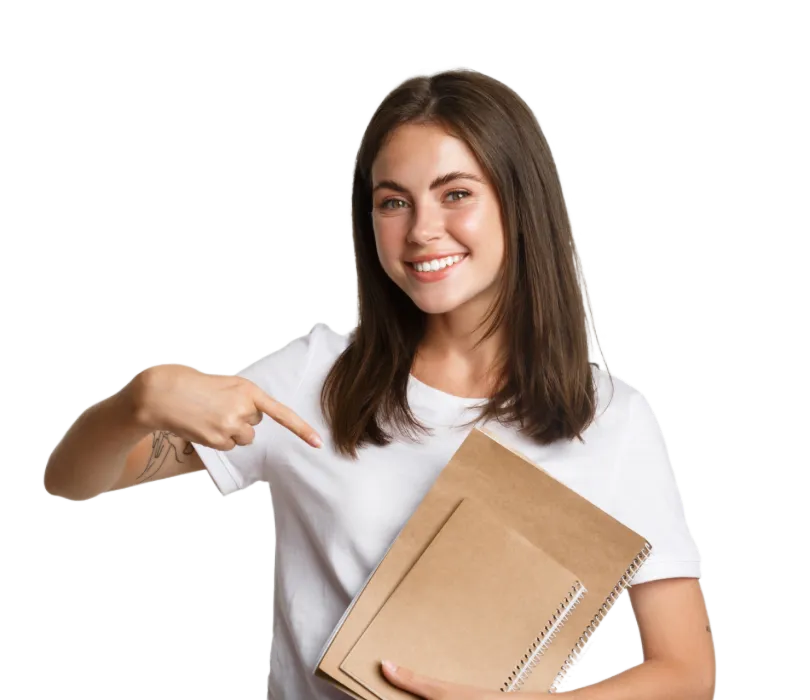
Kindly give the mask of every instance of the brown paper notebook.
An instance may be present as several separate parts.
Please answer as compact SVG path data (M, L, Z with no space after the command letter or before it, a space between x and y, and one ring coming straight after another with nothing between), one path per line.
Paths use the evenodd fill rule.
M382 700L409 700L413 695L391 685L380 672L380 661L387 658L426 675L477 687L508 692L517 691L587 591L574 574L514 530L502 524L481 502L465 497L387 601L341 664L343 670Z
M314 673L352 697L368 700L378 700L374 694L340 667L342 663L366 629L463 499L470 498L484 503L504 525L518 532L576 575L588 591L559 632L521 688L520 692L555 692L600 622L650 554L652 546L644 537L626 526L517 452L503 445L488 431L474 427L441 472L350 605L324 645Z

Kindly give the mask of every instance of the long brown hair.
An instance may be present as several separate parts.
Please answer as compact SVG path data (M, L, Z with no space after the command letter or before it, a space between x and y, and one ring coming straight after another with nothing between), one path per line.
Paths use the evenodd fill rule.
M513 90L495 79L472 70L461 69L408 79L388 94L373 115L363 137L356 159L352 198L353 235L357 269L359 323L351 332L349 345L332 366L321 390L320 403L338 453L357 459L357 449L365 444L386 445L392 441L391 425L401 435L431 432L411 413L406 396L411 366L426 328L426 314L389 278L378 259L372 222L372 163L393 130L406 123L435 124L467 143L498 192L505 237L505 257L501 289L483 323L491 322L479 344L504 324L507 342L497 367L498 389L482 407L476 420L494 418L500 422L517 423L521 432L541 444L575 437L582 441L581 432L594 420L596 381L589 363L586 319L578 276L580 265L554 160L538 122L529 107Z

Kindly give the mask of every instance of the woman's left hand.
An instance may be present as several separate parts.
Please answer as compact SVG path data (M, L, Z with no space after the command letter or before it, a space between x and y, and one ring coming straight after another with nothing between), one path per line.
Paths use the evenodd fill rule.
M499 691L495 691L456 684L416 674L410 669L398 667L396 671L390 671L383 662L382 671L386 679L394 685L427 700L500 700L503 694Z

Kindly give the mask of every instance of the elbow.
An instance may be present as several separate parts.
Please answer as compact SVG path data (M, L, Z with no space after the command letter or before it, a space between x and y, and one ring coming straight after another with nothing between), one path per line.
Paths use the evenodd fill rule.
M79 495L71 492L64 488L65 480L58 478L58 473L49 462L46 467L43 479L43 485L46 492L53 496L58 496L73 501L88 500L93 495Z
M43 485L45 490L49 495L54 496L65 498L69 500L78 500L71 497L67 494L61 491L55 484L50 481L46 475Z
M62 466L53 453L47 462L43 477L43 485L47 493L54 496L64 496L64 491L63 487L65 482L64 473L64 469L60 468Z
M703 690L697 695L695 695L696 698L700 698L700 700L714 700L717 695L717 679L712 677L711 683L707 683L703 686Z
M686 693L683 695L693 700L713 700L715 693L715 672L714 667L704 669L700 669L694 663L686 666L680 661L677 665L678 669L678 674L681 678L690 680L684 682Z
M694 698L694 700L714 700L715 692L715 686L713 681L708 683L701 683L700 685L694 686L695 690L689 695L690 698Z
M715 694L716 672L716 661L713 644L704 664L702 664L704 670L700 675L703 694L699 696L703 700L713 700Z
M86 495L82 494L75 494L59 490L60 489L48 485L46 482L45 487L46 492L53 496L57 496L68 500L77 502L82 501L89 500L95 496L95 494Z
M717 693L717 668L714 664L689 662L683 660L666 662L667 674L671 683L680 689L679 696L691 700L715 700Z
M53 496L59 496L66 497L63 491L60 487L59 481L56 477L56 473L54 468L50 462L46 467L43 479L43 485L47 493Z
M697 696L702 700L713 700L715 693L715 675L713 670L710 675L705 678L701 686L701 694Z

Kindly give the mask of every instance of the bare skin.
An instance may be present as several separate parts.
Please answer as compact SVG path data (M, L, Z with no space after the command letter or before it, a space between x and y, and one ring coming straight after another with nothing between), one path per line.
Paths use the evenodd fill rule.
M250 445L255 437L254 427L266 415L314 446L319 446L319 437L314 429L290 409L277 401L249 380L236 376L209 375L183 365L158 365L140 373L119 392L87 409L74 423L52 453L45 471L45 486L49 493L73 500L86 500L105 492L204 469L203 465L191 442L226 451L238 445Z
M169 459L181 463L185 461L184 457L189 457L195 452L192 444L169 431L161 430L152 433L152 451L143 472L136 479L137 484L150 479L159 473L165 462Z

